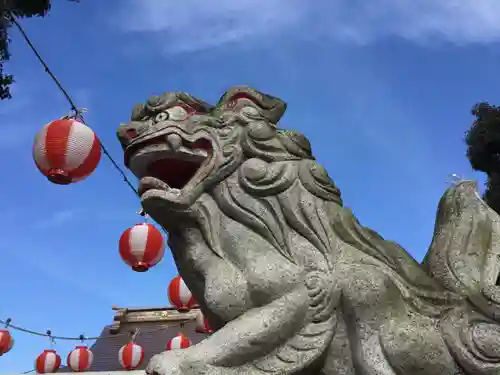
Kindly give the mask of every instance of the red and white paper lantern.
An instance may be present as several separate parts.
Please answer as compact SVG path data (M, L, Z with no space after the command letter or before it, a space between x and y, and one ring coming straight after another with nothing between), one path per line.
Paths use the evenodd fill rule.
M6 330L0 330L0 356L8 352L12 349L14 342L14 340L12 336L9 331L5 329Z
M55 350L50 349L48 350L44 350L37 358L35 362L35 369L37 373L42 374L48 373L52 373L56 372L59 368L61 364L61 357L57 354Z
M122 367L127 370L134 370L139 367L140 367L144 359L144 352L143 348L139 345L132 341L122 347L119 351L118 356L119 361Z
M213 332L208 323L206 319L201 311L199 311L196 316L196 326L195 331L199 333L210 334Z
M67 364L70 369L74 372L80 372L87 371L91 366L93 362L93 353L85 346L78 346L68 354L67 360Z
M41 172L52 182L58 184L68 184L82 180L91 174L97 166L101 157L101 145L93 130L84 124L73 119L62 119L53 121L45 126L36 134L33 147L33 157L36 165Z
M119 242L119 253L122 258L134 271L143 272L154 266L161 260L164 255L165 247L164 239L162 234L154 225L145 223L135 225L123 232Z
M173 305L180 311L188 311L196 305L196 302L193 297L191 292L186 285L181 277L177 275L170 283L168 289L168 296L171 303Z
M191 342L188 337L184 335L181 333L169 340L167 343L166 349L169 350L185 349L191 346Z

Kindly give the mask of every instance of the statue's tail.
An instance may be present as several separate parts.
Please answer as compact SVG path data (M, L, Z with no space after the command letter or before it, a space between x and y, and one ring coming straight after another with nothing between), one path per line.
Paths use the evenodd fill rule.
M492 319L500 322L500 217L481 198L477 192L476 182L470 181L463 181L453 186L446 191L439 204L434 235L430 248L423 262L422 266L430 276L442 283L444 287L465 297L476 307Z

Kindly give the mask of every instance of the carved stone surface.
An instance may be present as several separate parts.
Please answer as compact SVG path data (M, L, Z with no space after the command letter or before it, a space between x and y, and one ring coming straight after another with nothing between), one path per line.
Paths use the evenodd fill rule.
M144 210L169 233L168 241L181 275L199 303L215 333L192 348L159 354L152 358L147 371L163 375L186 374L246 374L405 375L500 374L500 288L497 284L500 267L500 236L499 217L477 196L475 183L468 181L456 184L445 193L439 205L433 241L423 264L417 263L403 248L360 225L350 210L343 206L339 191L323 167L315 161L308 141L301 133L279 129L276 124L287 108L283 101L240 85L229 90L214 107L183 93L166 93L134 108L131 121L119 127L118 136L125 152L125 163L141 181L139 189Z

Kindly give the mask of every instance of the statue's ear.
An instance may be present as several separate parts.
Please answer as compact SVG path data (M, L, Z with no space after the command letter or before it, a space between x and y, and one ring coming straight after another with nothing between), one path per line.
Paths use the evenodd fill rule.
M289 152L294 155L304 158L314 159L312 152L311 145L309 141L302 133L295 131L280 129L278 129L277 133L280 140L287 150Z
M268 95L246 86L234 86L227 91L221 98L215 107L215 111L219 112L226 111L231 108L233 108L239 99L246 99L252 101L256 106L260 107L265 118L275 125L283 115L286 109L286 103L281 99Z

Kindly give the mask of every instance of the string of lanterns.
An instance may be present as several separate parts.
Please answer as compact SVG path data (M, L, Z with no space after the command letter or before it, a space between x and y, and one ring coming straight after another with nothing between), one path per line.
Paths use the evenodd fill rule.
M50 334L50 330L45 333L33 331L7 323L11 319L7 319L7 321L0 320L0 324L5 324L5 329L0 329L0 356L9 352L14 347L14 339L8 328L33 335L48 337L53 344L57 340L88 341L112 339L129 334L115 334L107 336L89 337L85 337L81 335L78 337L63 337L53 336ZM198 310L195 320L195 331L199 333L209 334L212 333L207 321L202 312ZM159 328L147 331L145 333L151 333L164 330L167 328Z
M120 348L118 352L118 361L124 370L134 370L141 366L145 357L145 353L144 348L135 342L135 333L131 340ZM94 356L91 350L87 346L79 345L68 354L66 363L69 369L73 372L84 372L90 369L94 360ZM46 349L35 359L35 371L40 374L53 373L58 371L62 363L60 355L53 349ZM177 350L187 348L191 346L191 342L188 337L181 333L168 341L165 348L167 350Z
M88 370L92 365L94 357L93 352L86 346L82 344L86 341L111 339L124 334L121 334L88 338L83 335L76 337L65 337L53 336L50 330L45 333L30 330L10 324L12 323L10 318L5 321L0 320L0 324L5 324L5 329L0 330L0 356L10 351L13 347L14 339L8 329L9 327L16 330L35 335L48 337L52 345L56 339L67 340L78 340L83 343L77 346L68 354L66 362L69 369L74 372L83 372ZM188 287L180 276L177 276L171 280L168 289L168 296L170 301L179 312L186 312L198 306L195 301ZM139 332L138 329L133 335L131 340L118 351L118 360L122 367L127 370L132 370L140 367L144 359L144 349L134 341ZM35 360L35 371L40 374L57 372L61 365L61 356L52 348L43 351ZM188 348L192 344L190 340L186 335L180 333L168 341L165 348L167 350L175 350ZM212 330L202 312L198 311L196 315L195 323L195 332L206 334L211 334ZM167 328L158 328L149 332L164 330Z
M11 21L18 29L44 68L67 99L74 113L70 116L65 116L46 125L36 134L32 150L34 162L39 171L52 183L60 185L68 185L84 180L94 172L104 154L123 177L124 181L137 195L137 191L122 170L108 152L93 130L86 125L82 115L83 110L78 110L73 101L41 57L16 19L13 13L9 13ZM143 222L135 225L124 231L119 240L119 254L124 262L135 272L145 272L160 262L165 253L165 242L162 234L154 225ZM80 340L82 344L75 347L67 356L67 365L73 372L83 372L90 368L94 359L92 351L82 343L87 340L106 339L117 336L86 338L82 335L78 337L53 337L50 331L43 333L32 331L10 324L11 318L4 321L0 320L0 324L5 324L5 329L0 330L0 357L13 349L14 340L8 328L35 335L48 337L52 345L56 339L69 340ZM191 293L179 275L170 282L168 289L169 299L179 312L187 312L197 305ZM129 342L118 350L118 359L122 367L128 371L140 367L144 359L144 349L134 341L139 331L136 331ZM61 365L61 356L52 348L43 351L35 360L35 370L40 374L57 372ZM167 341L166 350L184 349L191 345L191 341L182 333ZM196 331L200 333L213 333L201 311L196 315ZM145 216L143 211L140 215Z
M144 348L135 342L137 331L129 342L121 347L118 352L118 361L125 370L134 370L142 365L145 355ZM68 354L66 362L69 369L73 372L84 372L90 369L94 360L94 356L91 350L86 345L78 345ZM58 371L62 363L61 357L54 348L50 349L45 349L35 360L35 371L40 374L53 373ZM186 335L180 333L166 342L165 350L173 350L184 349L190 347L192 343ZM14 341L6 336L3 339ZM161 330L165 330L165 328L154 330L156 331Z

